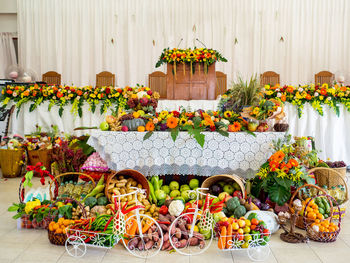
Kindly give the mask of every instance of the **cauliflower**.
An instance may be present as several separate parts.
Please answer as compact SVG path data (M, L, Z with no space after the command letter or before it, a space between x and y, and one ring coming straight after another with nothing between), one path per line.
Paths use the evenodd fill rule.
M170 215L175 216L179 216L183 211L185 207L182 201L180 200L174 200L170 203L169 207L169 211Z
M319 226L318 225L314 225L312 228L315 232L319 232Z

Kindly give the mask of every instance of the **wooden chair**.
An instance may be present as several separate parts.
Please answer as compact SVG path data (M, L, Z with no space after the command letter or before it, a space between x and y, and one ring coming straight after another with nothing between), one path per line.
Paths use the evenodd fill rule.
M12 105L12 107L8 109L4 108L0 108L0 122L6 122L4 131L0 133L0 141L2 137L3 136L8 136L9 127L10 123L11 116L13 113L15 109L15 105Z
M167 83L166 74L160 71L157 71L150 74L149 75L149 88L153 91L159 92L161 100L162 99L166 99L167 97Z
M61 74L58 73L54 71L49 71L42 75L42 81L50 85L61 85Z
M322 71L316 74L315 75L315 84L321 84L328 83L326 84L331 85L333 83L334 79L334 74L328 71Z
M215 93L215 97L216 99L219 95L223 95L227 90L227 74L224 73L219 71L216 71L216 84Z
M107 71L104 71L96 75L96 87L110 86L114 87L115 85L115 74L113 74Z
M260 75L260 84L264 86L264 85L268 85L275 86L276 84L280 84L280 75L275 72L271 71L267 71Z

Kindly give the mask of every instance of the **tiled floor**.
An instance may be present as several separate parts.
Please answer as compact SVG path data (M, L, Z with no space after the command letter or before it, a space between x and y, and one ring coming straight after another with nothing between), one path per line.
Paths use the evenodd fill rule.
M139 259L129 255L125 249L120 245L110 250L88 248L87 253L83 259L77 260L69 256L66 252L64 247L56 246L50 244L47 237L47 232L43 230L35 230L17 229L17 225L15 220L11 219L13 214L6 211L12 202L18 202L18 193L19 179L10 179L6 180L2 178L0 180L0 263L11 262L95 262L145 262L145 260ZM306 244L288 244L280 240L278 232L273 235L270 242L271 252L270 257L264 262L278 262L283 263L294 262L305 262L309 263L318 262L329 262L346 263L350 262L350 213L348 213L342 223L342 230L336 242L328 244L313 242ZM212 245L204 254L198 256L188 257L173 253L161 252L155 257L146 261L149 262L169 262L173 263L198 262L204 263L209 262L218 262L222 263L231 262L250 262L246 251L220 252L215 241Z

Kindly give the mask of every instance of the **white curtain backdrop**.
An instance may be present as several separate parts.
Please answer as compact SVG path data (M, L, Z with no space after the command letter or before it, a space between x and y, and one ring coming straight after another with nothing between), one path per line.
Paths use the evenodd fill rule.
M67 84L84 85L95 85L95 73L105 70L115 73L118 85L148 84L148 74L154 71L156 62L164 47L176 47L183 37L180 48L202 46L194 39L199 38L208 47L216 49L229 59L229 63L217 63L217 70L226 72L229 82L239 73L247 78L252 74L271 70L281 73L281 84L302 84L312 82L316 73L322 70L349 72L350 68L350 1L346 0L221 0L93 0L18 0L18 20L20 61L23 66L31 68L40 74L53 69L62 74L62 81ZM165 72L165 67L160 69Z
M15 49L13 41L13 33L3 32L4 33L0 33L0 79L2 78L6 78L6 71L8 67L9 66L13 64L17 64Z

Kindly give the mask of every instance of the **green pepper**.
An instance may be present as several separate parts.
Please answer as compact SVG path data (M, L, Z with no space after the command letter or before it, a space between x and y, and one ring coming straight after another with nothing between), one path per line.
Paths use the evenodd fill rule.
M159 177L157 176L153 176L151 179L151 183L152 181L154 191L156 191L160 189L159 184Z
M153 184L149 181L148 180L150 190L150 194L152 198L154 204L158 203L157 202L157 199L155 195L154 190Z

